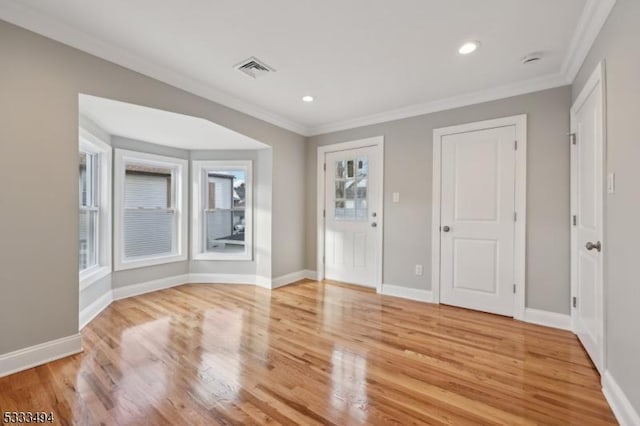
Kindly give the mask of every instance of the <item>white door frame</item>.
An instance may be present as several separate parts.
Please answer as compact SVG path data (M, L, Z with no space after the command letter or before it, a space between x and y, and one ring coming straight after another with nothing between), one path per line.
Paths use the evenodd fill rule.
M607 175L606 159L607 155L606 102L606 89L605 66L604 62L600 62L586 83L570 109L571 119L571 134L573 138L576 133L575 124L575 111L581 107L595 88L600 84L601 89L602 115L602 173L603 189L601 223L602 234L601 238L603 250L607 250L606 225L606 191L607 185L605 180ZM602 286L602 298L601 302L602 322L601 326L602 334L602 346L600 352L602 372L606 371L606 353L605 349L607 340L606 331L606 294L604 290L605 284L606 256L603 255L601 272ZM577 271L578 254L577 239L577 228L570 222L571 232L571 299L578 296ZM571 144L571 220L577 213L577 161L575 149L575 145ZM571 323L572 331L576 331L575 323L578 311L571 302Z
M382 292L383 244L383 239L384 217L383 213L384 185L384 136L378 136L369 138L334 144L318 147L317 154L317 210L316 215L317 219L317 261L316 268L318 281L323 280L325 275L324 261L325 247L325 219L324 214L325 208L325 158L327 153L336 152L368 147L375 147L379 171L377 179L380 190L380 194L378 205L372 206L375 210L377 214L377 234L376 243L378 252L380 257L377 267L375 285L378 293Z
M441 218L441 154L442 138L447 135L476 131L509 126L515 126L517 146L516 154L515 191L515 211L517 218L515 223L514 244L514 283L516 287L514 314L515 319L523 320L525 311L526 287L526 201L527 147L527 116L525 114L516 116L459 125L443 128L435 129L433 133L433 173L432 212L432 286L433 302L440 304L440 298Z

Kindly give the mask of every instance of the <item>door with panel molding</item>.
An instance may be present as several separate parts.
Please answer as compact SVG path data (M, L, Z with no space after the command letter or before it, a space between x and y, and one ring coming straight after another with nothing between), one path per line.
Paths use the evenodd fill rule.
M325 176L325 249L324 275L326 279L376 288L376 276L379 262L381 262L381 249L378 245L378 237L380 212L376 211L382 191L378 183L378 175L381 171L377 159L375 146L326 153L325 160L326 167Z
M572 313L574 330L599 371L603 374L604 352L603 249L604 158L604 109L602 78L602 69L600 65L577 99L571 110L572 142L572 208L573 212L572 265Z
M441 232L440 299L441 303L513 317L515 306L514 281L515 208L516 126L505 126L446 135L441 139Z

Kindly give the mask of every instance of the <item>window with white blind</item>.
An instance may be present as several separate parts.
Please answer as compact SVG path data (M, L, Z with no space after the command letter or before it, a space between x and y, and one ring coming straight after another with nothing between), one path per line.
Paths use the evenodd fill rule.
M116 269L120 270L173 262L187 259L187 248L186 244L187 224L186 210L188 193L188 183L185 177L188 167L188 161L174 158L116 149L115 181L116 241Z
M248 161L194 161L192 167L192 184L193 196L192 219L192 248L193 258L197 260L252 260L252 162Z
M78 168L79 181L78 186L79 194L79 277L81 290L97 280L111 273L111 147L106 143L84 129L80 128Z

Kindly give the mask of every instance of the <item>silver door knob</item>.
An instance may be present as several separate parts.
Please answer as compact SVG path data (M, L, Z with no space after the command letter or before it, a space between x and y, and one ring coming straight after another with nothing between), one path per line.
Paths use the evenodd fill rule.
M601 252L602 247L600 241L597 241L595 244L591 242L587 242L586 245L586 249L589 250L596 250L599 252Z
M443 232L450 232L451 228L448 226L444 226L442 229Z
M377 228L377 223L375 222L374 222L370 225L375 228L376 226Z

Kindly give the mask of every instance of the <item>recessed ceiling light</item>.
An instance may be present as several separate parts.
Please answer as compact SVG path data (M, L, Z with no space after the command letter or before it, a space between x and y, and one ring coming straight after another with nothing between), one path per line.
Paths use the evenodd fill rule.
M302 101L309 103L314 101L314 97L309 95L307 95L302 97Z
M475 41L470 41L472 42L467 42L462 45L459 49L459 53L462 55L466 55L472 53L477 50L480 44L479 42Z

